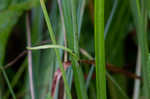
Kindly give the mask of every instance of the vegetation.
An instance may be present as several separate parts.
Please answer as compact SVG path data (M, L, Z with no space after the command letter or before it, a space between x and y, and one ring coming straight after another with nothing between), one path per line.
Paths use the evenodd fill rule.
M149 0L0 0L0 99L121 99L150 99L150 52L149 54L150 37L149 33L150 29L149 25L150 13Z

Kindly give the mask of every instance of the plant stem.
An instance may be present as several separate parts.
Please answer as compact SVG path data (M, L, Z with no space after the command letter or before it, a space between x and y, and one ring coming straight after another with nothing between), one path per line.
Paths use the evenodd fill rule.
M96 65L96 79L97 95L97 99L106 99L106 77L105 62L105 58L104 43L104 0L95 0L95 49Z
M135 79L134 88L133 95L133 99L139 99L140 87L140 83L142 82L138 79ZM138 48L137 60L136 69L136 74L137 76L141 76L141 55L140 48Z
M62 26L64 35L64 46L67 47L67 42L66 33L64 21L64 17L61 4L61 0L57 0L60 14ZM68 55L67 51L64 51L64 61L67 62L68 60Z
M55 51L59 65L60 69L62 73L63 81L64 79L65 90L69 98L70 99L72 99L71 93L69 87L66 77L66 74L61 61L60 54L58 49L55 49ZM40 0L41 5L44 15L46 22L50 35L50 37L52 41L52 43L56 45L56 41L55 37L51 24L49 17L47 12L46 7L43 0Z
M147 35L147 18L148 20L147 15L148 17L147 12L145 6L145 0L140 1L141 3L141 8L139 8L140 6L139 0L136 1L132 0L130 1L133 15L135 24L136 25L137 35L139 48L141 52L141 63L142 67L143 83L143 93L144 99L150 99L150 88L149 84L150 80L149 73L150 75L150 67L147 62L148 62L148 57L149 51Z
M30 50L28 50L28 65L29 79L30 86L31 98L34 99L35 99L34 89L33 80L32 66L32 51ZM27 37L27 46L30 47L31 45L31 35L29 23L29 18L27 13L26 18L26 23Z

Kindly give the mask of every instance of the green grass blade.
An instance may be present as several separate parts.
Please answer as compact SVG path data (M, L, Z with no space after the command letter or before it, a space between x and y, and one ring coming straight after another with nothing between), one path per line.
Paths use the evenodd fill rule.
M119 91L122 96L124 96L125 99L129 99L129 97L127 95L118 83L119 82L115 82L117 81L107 72L106 73L107 79L112 82L112 84L118 89L116 90L120 90ZM93 58L89 53L82 49L81 52L82 54L90 60L93 60ZM90 83L88 80L89 80L93 77L91 75L93 74L91 73L95 71L93 71L94 67L92 66L91 68L87 79L87 84L86 82L87 86L85 87L88 87L88 83ZM119 93L118 92L118 94L119 94Z
M105 40L108 32L113 19L114 15L115 14L118 3L118 0L115 0L113 6L111 13L106 24L104 32L104 38Z
M67 43L68 47L69 48L74 51L76 55L79 55L79 50L78 46L79 48L78 39L78 32L77 15L77 11L76 13L77 7L76 9L77 5L76 6L77 2L76 0L62 0L62 6L64 18L65 27L67 39ZM75 81L75 86L78 99L88 99L85 85L83 73L81 68L78 63L78 60L71 56L70 57L72 64L73 74Z
M145 99L149 99L150 97L150 88L149 84L150 80L149 76L148 76L150 72L149 69L150 65L147 64L148 60L148 55L149 51L147 39L148 35L147 37L147 12L144 4L145 0L143 0L141 4L141 10L140 12L142 13L139 13L138 9L139 5L139 3L137 3L134 1L130 1L132 13L133 13L134 22L136 26L137 33L138 43L140 48L141 54L141 62L142 66L143 80L143 94Z
M125 58L124 51L125 51L124 42L127 38L128 33L128 29L130 22L130 17L131 15L130 10L128 6L129 6L129 1L127 0L124 1L116 0L113 2L118 1L118 4L112 20L106 37L105 44L106 62L108 63L115 64L113 65L120 67L121 69L123 65L124 67L125 62ZM111 98L114 99L120 99L121 96L124 99L126 99L115 87L110 80L107 82L108 88L108 90ZM113 75L113 77L118 83L122 89L126 92L127 90L127 86L128 86L127 82L128 82L127 78L122 75ZM113 4L110 10L110 13L112 13L112 9L116 7ZM105 18L108 12L105 8ZM106 28L107 24L107 22L105 25L105 30ZM104 4L107 5L104 7L106 8L108 4ZM117 61L116 58L114 57L118 57ZM110 16L107 19L108 20L109 20ZM108 15L110 15L109 13ZM106 21L106 17L105 20Z
M50 35L51 39L53 44L56 44L56 41L54 33L52 29L52 28L49 17L48 18L48 13L47 12L46 7L43 0L40 0L41 5L43 10L44 15L47 25ZM66 74L62 64L61 61L59 50L55 49L56 57L57 55L57 61L58 59L60 69L61 69L64 82L66 92L69 98L70 99L72 99L71 92L70 91L66 77Z
M57 61L54 49L45 49L47 50L42 50L37 52L41 52L40 59L41 59L40 62L40 67L42 64L42 73L41 70L41 66L39 69L39 73L38 71L39 76L38 76L40 80L40 84L45 85L47 85L47 83L49 87L48 88L46 87L40 90L40 94L41 94L39 98L39 99L43 99L47 93L48 94L51 93L52 87L52 85L54 74L56 70L59 66L58 61ZM51 2L52 7L49 10L49 15L53 29L54 32L57 38L57 44L59 45L63 45L62 42L63 44L63 39L62 26L60 24L60 17L58 15L57 9L58 11L57 5L57 1L55 0ZM44 35L42 33L43 40L48 40L49 38L49 33L47 29L46 30L46 31ZM60 49L61 56L61 58L63 54L62 51L64 51ZM44 17L43 18L44 20ZM48 60L50 61L47 61Z
M86 82L86 88L88 91L88 88L90 84L90 82L92 78L92 76L94 72L95 67L92 65L92 67L91 67L89 72L88 75Z
M17 84L19 81L19 80L24 72L27 66L27 59L26 57L23 63L13 78L11 82L11 83L12 88L14 88ZM8 90L3 98L4 99L8 99L10 92L9 94Z
M123 98L128 99L129 99L129 98L124 91L119 85L113 77L107 72L106 73L106 74L108 78L108 80L110 80L113 84L119 91L123 97Z
M74 54L72 50L63 46L59 45L41 45L43 46L31 47L27 47L28 50L37 50L44 49L53 48L58 49L62 49L68 52L73 56L74 56L74 58L78 59L78 56L75 54Z
M84 13L86 2L86 0L79 0L79 4L78 2L79 7L78 5L77 16L78 28L78 32L80 36L81 29L82 27L82 23L84 18L83 19Z
M6 73L3 67L1 65L0 68L3 74L6 81L11 94L13 98L14 99L16 99L16 97L11 85L8 78Z
M105 62L105 58L104 43L104 0L95 0L95 48L96 64L96 79L97 95L97 99L106 99L106 79L105 75L106 77Z
M72 13L72 20L73 26L73 30L74 34L73 32L74 36L74 50L77 55L79 54L79 50L78 46L79 48L78 43L78 29L77 22L76 9L76 2L75 1L77 0L71 0L71 5L72 9L71 7L72 11L71 9Z
M140 16L141 13L140 8L140 4L139 0L136 0L136 2L138 14Z

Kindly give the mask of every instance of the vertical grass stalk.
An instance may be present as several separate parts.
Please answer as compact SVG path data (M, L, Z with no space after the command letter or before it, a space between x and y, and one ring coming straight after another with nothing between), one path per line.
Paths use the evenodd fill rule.
M65 90L69 98L70 99L72 99L71 93L69 88L68 83L66 78L66 74L61 61L60 54L58 49L55 49L55 51L59 65L60 69L62 73L63 81L64 79ZM53 44L56 44L56 41L54 33L51 25L49 17L47 12L46 7L43 0L40 0L41 5L44 15L47 26L50 34L50 38L51 38Z
M140 94L138 93L140 93L140 89L141 81L139 79L135 79L134 84L133 98L134 99L139 99ZM141 76L141 51L139 49L141 48L138 48L137 58L136 69L136 74L137 76Z
M106 77L105 62L105 58L104 43L104 0L95 0L95 49L96 65L96 79L97 95L97 99L106 99Z
M78 57L79 55L79 50L78 46L79 48L78 33L79 35L78 30L77 13L77 0L62 0L62 6L64 18L65 27L66 31L67 40L68 48L72 50ZM78 63L78 59L73 58L75 57L70 56L70 58L72 65L74 80L75 84L76 92L78 99L88 99L86 90L85 86L83 73L81 68Z
M149 51L148 43L147 26L147 12L145 6L145 0L142 0L141 3L141 8L139 8L140 6L139 0L136 0L136 2L133 0L130 1L131 5L131 9L133 14L135 25L136 25L137 35L139 48L141 52L141 63L142 67L143 83L143 93L144 99L150 99L150 88L149 84L150 80L149 74L150 72L149 70L150 66L147 64Z
M64 35L64 46L67 47L67 43L66 34L65 25L64 21L64 17L62 9L61 0L57 0L60 14L61 18L61 21ZM65 50L64 55L64 61L67 62L68 58L68 54Z
M33 80L33 74L32 70L33 72L32 67L32 51L30 50L28 50L28 66L29 78L29 82L31 95L31 99L35 99L34 87ZM27 32L26 30L27 34L27 46L30 47L31 45L31 35L29 23L29 18L27 14L26 16L26 28Z

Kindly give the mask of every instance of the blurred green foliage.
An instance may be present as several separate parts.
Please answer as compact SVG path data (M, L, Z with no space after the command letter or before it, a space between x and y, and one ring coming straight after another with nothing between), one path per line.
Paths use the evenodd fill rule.
M140 86L140 94L137 92L139 99L149 99L149 65L149 46L150 42L149 29L149 10L150 12L149 4L150 6L149 0L105 0L104 21L105 25L105 29L104 33L105 37L105 59L107 64L111 64L117 68L121 68L126 71L136 74L136 65L137 51L139 47L141 50L142 74L141 76L143 80L142 84ZM4 66L17 57L21 52L21 51L26 50L27 45L26 44L27 40L25 34L26 36L26 14L29 14L30 19L32 46L36 46L46 44L52 44L46 24L39 0L0 0L0 66ZM88 52L89 55L95 57L94 42L94 0L61 0L60 5L58 5L58 0L45 0L45 2L49 16L55 36L57 44L64 46L65 44L64 37L66 32L67 47L80 57L80 60L88 60L85 54L78 50L81 48ZM32 57L34 87L36 99L51 99L51 93L53 85L54 76L59 67L58 61L56 57L55 53L53 49L46 49L44 50L36 51L32 51ZM76 60L68 53L68 61L72 61L72 65L67 70L66 75L71 91L73 99L79 98L84 99L82 98L96 99L96 82L95 77L89 75L95 75L95 68L90 68L91 64L82 63L78 63L78 60ZM27 66L27 56L25 55L8 68L5 70L14 92L17 99L31 99L29 88L29 78ZM132 98L133 94L134 84L134 79L130 78L125 74L115 73L112 71L107 71L107 99L117 99L124 98L122 99ZM12 96L5 80L5 76L0 71L0 99L12 99ZM61 94L63 94L65 98L69 99L68 98L63 90L65 89L61 85L63 80L60 80L56 85L57 89L55 93L55 99L62 99ZM60 50L61 61L64 62L64 51ZM90 77L88 82L84 77L86 74ZM59 6L61 8L63 16L62 14L61 16ZM85 82L90 83L86 86ZM63 24L62 18L65 22Z

